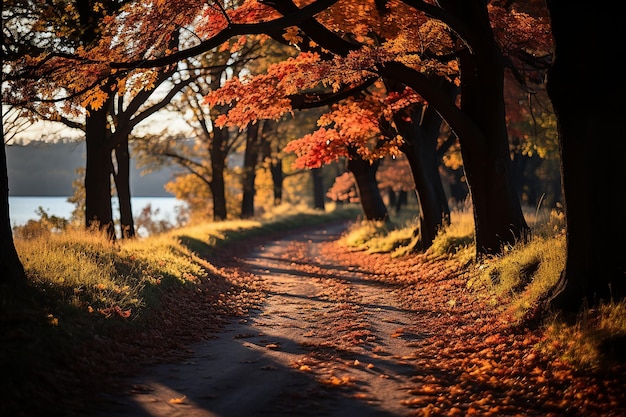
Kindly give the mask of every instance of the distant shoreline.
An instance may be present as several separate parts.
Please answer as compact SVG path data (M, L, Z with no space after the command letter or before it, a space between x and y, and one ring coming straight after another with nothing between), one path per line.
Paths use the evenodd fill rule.
M9 196L9 212L10 221L12 226L19 226L24 225L30 220L37 220L39 217L37 213L40 207L49 215L69 219L75 209L75 205L66 200L71 196L37 196ZM150 205L155 219L160 220L167 220L171 222L175 221L177 207L184 207L186 203L171 195L169 196L135 196L131 197L131 203L133 210L133 216L137 217L146 206ZM118 204L117 199L114 195L112 198L112 204L114 211L114 218L118 218L117 208Z
M18 195L9 194L9 198L19 198L23 197L32 198L68 198L72 196L66 195L57 195L53 194L47 195L34 195L16 194ZM154 195L135 195L133 194L131 198L136 198L134 197L141 198L176 198L175 196L170 194ZM112 198L116 198L118 196L113 195Z

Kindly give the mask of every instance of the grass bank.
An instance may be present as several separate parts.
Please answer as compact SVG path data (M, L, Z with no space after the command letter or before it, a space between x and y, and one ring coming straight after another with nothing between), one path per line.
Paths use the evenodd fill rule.
M545 211L527 210L525 216L532 230L531 242L506 248L503 255L487 258L477 261L475 257L473 218L470 208L453 211L451 218L451 225L438 234L427 254L429 258L453 258L467 267L470 272L467 287L475 296L486 301L494 307L511 326L540 326L545 336L541 347L548 354L563 360L582 370L610 367L616 362L626 362L624 354L626 345L626 302L607 302L596 308L586 308L580 311L578 321L573 325L567 324L556 314L541 310L549 290L553 287L565 265L565 225L562 213ZM356 222L343 238L343 243L363 251L373 253L389 253L391 257L402 256L410 253L413 234L418 222L407 212L392 217L389 222Z

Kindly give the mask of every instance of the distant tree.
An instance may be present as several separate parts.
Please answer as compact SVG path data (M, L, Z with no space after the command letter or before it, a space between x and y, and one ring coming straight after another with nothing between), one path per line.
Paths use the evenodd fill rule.
M350 150L351 156L347 158L346 167L353 174L360 203L366 220L377 221L389 221L389 214L382 198L376 177L376 173L380 163L380 159L372 161L359 157L355 149Z
M322 172L322 168L311 168L311 173L313 185L313 208L317 210L325 210L325 193L324 178Z
M397 214L402 210L402 206L406 204L407 200L402 195L404 192L405 197L408 192L415 192L415 187L409 163L405 155L402 154L397 157L386 156L382 161L377 172L377 180L381 190L387 190L389 195L388 202L389 208L395 210Z
M255 197L255 183L257 167L259 163L260 152L262 145L263 136L262 129L263 121L247 127L241 179L242 191L242 196L240 216L243 219L253 218L255 213L254 199Z
M208 187L208 193L193 193L194 197L185 197L184 187L176 193L182 200L194 199L203 194L208 199L203 206L212 208L212 212L208 213L200 207L200 202L190 202L195 217L207 215L214 220L225 220L228 214L225 173L227 169L227 156L243 141L243 135L231 129L215 126L215 121L224 111L218 106L205 107L202 103L202 97L212 90L219 87L225 75L226 66L224 64L229 58L229 54L220 58L214 55L211 59L202 59L205 65L214 64L211 70L194 75L189 87L179 98L171 103L170 108L180 114L191 128L191 135L165 131L161 134L145 137L135 142L135 148L141 164L147 171L167 165L172 165L181 167L199 180L198 184Z
M207 185L201 174L195 173L195 169L190 169L188 173L180 173L175 176L174 179L165 184L165 189L172 194L178 199L186 203L188 210L188 221L190 224L204 222L212 218L213 209L210 189Z

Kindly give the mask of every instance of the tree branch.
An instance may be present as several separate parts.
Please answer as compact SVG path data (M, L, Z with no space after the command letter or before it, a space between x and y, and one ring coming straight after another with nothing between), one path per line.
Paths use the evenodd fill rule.
M176 52L170 55L159 58L129 62L114 62L110 64L111 68L151 68L160 67L176 63L181 60L195 56L219 46L234 36L240 35L261 34L296 25L305 20L325 10L339 0L317 0L293 13L270 21L248 24L231 24L213 37L197 45L181 51Z

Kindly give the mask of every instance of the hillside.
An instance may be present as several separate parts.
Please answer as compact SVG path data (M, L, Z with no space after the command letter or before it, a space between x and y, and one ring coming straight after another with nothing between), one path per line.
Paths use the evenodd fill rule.
M76 170L85 166L85 142L62 142L52 143L39 141L25 145L12 145L6 147L10 196L68 196L73 194L72 183L77 177ZM172 195L164 190L163 186L170 180L175 170L171 168L165 168L159 171L142 176L141 171L132 162L131 181L131 189L135 197L171 197Z

